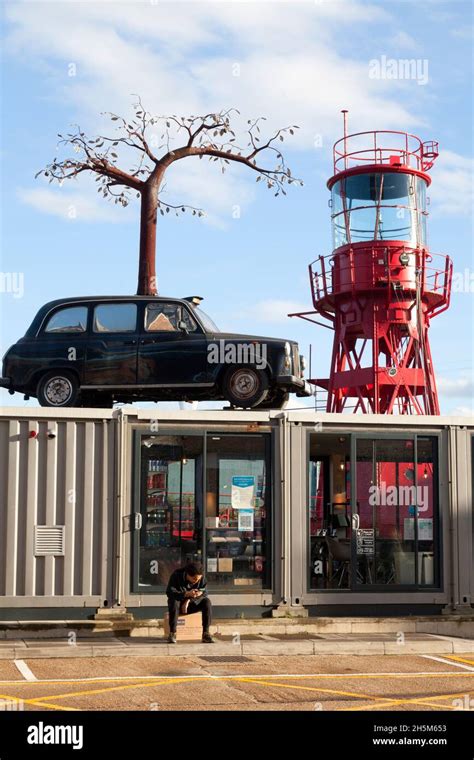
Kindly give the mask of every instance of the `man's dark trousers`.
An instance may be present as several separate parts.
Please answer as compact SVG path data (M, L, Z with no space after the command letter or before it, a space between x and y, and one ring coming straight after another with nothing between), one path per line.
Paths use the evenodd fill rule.
M187 609L187 614L202 612L202 616L203 632L208 632L212 619L212 604L209 598L207 596L200 599L190 599ZM180 607L182 602L169 597L168 600L169 620L170 632L176 633Z

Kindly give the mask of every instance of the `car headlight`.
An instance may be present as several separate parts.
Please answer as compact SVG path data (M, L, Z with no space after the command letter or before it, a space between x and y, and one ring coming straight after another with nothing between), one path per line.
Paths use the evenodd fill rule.
M284 369L289 372L291 372L292 364L291 347L289 343L285 342L284 348L285 354L283 365Z

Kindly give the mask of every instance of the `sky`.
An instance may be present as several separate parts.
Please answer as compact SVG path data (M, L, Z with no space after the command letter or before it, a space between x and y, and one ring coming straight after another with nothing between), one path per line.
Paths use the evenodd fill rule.
M223 0L219 2L72 0L20 0L2 4L2 106L0 143L2 156L0 326L1 354L24 333L41 304L58 297L95 294L134 294L137 280L139 201L124 210L98 196L93 179L85 176L57 187L34 175L58 153L57 135L77 123L89 135L113 134L103 111L131 115L133 94L139 94L148 110L156 114L202 114L235 107L243 114L236 124L240 129L250 117L265 116L267 133L294 123L301 128L284 143L284 154L293 174L304 179L304 187L291 186L286 197L273 197L247 168L231 165L224 176L215 166L192 159L176 162L168 173L165 193L170 203L195 205L206 210L205 218L167 216L158 220L157 269L160 294L172 296L202 295L204 309L223 330L296 339L307 356L312 345L312 376L328 376L333 333L285 315L312 309L307 265L318 256L331 254L331 231L326 182L332 173L332 144L342 136L341 108L349 109L349 133L378 129L407 131L439 142L440 155L431 171L429 241L432 253L449 254L454 262L454 289L450 309L433 320L429 333L443 414L473 414L474 294L473 231L473 3L464 1L330 0ZM0 404L34 407L37 401L0 391ZM397 78L388 77L390 62L395 60ZM314 403L291 398L290 407Z

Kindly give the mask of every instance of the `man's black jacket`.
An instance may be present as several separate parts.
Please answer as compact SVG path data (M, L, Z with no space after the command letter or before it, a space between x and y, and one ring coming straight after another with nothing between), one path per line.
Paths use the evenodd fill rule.
M202 576L200 580L194 585L189 582L186 577L186 573L184 568L180 568L173 572L169 579L166 591L167 597L173 599L176 601L183 601L185 598L185 593L191 590L198 590L202 592L202 595L198 598L201 599L208 594L206 588L207 582L205 576Z

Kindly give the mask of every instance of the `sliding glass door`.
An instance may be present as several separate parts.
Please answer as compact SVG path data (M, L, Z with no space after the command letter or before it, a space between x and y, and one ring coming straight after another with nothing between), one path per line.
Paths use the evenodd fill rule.
M132 588L135 593L163 593L172 572L191 561L202 564L210 587L216 591L253 592L271 588L272 577L271 554L271 434L241 434L211 433L202 431L187 435L163 434L145 435L137 432L135 451L135 506L131 527L133 535Z
M156 436L142 438L140 450L140 509L136 514L135 528L138 581L138 590L150 591L165 587L172 572L190 561L202 562L202 531L203 497L202 493L203 445L202 436Z
M353 589L377 586L405 586L415 588L438 585L438 491L437 438L414 435L382 437L355 436L353 443L352 572Z

